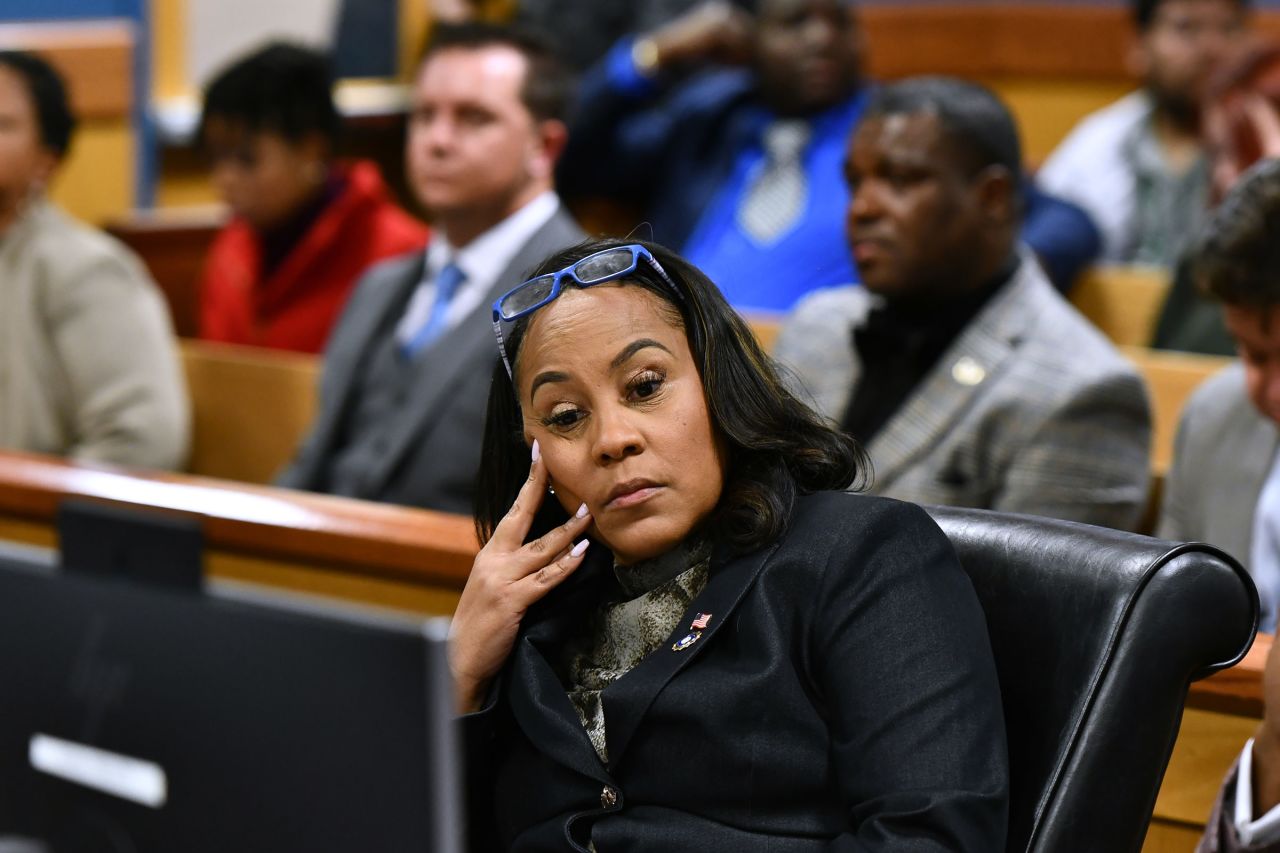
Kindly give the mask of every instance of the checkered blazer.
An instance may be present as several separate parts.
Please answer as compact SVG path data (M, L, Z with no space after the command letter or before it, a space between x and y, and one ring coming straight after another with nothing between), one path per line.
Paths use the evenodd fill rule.
M1026 255L1012 280L981 310L867 447L876 472L871 492L919 503L990 508L1131 529L1139 520L1148 496L1151 416L1144 384L1135 370L1093 326L1055 292L1035 261ZM781 330L775 353L799 393L833 421L841 418L862 371L852 340L852 330L863 323L876 298L863 288L851 286L818 291L804 300Z

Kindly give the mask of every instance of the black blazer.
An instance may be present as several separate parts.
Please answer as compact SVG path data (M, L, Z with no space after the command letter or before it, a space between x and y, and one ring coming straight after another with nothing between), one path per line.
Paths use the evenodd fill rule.
M1005 849L1007 761L999 690L982 612L947 538L921 508L889 499L842 493L822 493L798 499L789 531L774 545L736 559L717 549L707 585L666 643L603 693L610 765L600 763L556 673L563 642L582 630L592 610L616 590L609 554L602 547L567 582L527 614L519 639L486 709L465 719L472 801L472 848L523 851L584 850L591 839L599 852L695 850L702 853L766 851L996 851ZM674 648L698 613L712 613L709 627L683 651Z

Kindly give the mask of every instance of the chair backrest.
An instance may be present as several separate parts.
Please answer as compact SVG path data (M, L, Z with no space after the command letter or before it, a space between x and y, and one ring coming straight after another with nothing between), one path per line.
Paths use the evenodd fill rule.
M316 407L320 362L317 357L304 354L186 339L181 342L181 354L192 404L193 424L189 473L258 484L270 483L293 455L312 420Z
M1189 683L1238 662L1251 644L1258 618L1258 596L1246 572L1230 557L1208 545L1176 543L1075 523L977 510L936 507L928 509L953 543L984 607L1001 685L1009 747L1011 782L1009 850L1042 853L1135 853L1140 850L1177 732Z
M1151 340L1170 285L1169 273L1163 269L1138 266L1100 265L1087 270L1071 290L1070 299L1077 309L1118 346L1148 346Z

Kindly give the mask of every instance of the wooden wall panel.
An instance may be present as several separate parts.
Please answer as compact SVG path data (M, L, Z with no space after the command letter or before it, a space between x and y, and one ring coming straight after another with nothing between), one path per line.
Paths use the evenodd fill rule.
M869 69L875 78L888 79L925 73L955 75L974 78L1010 76L1084 80L1107 80L1132 79L1125 60L1134 36L1127 5L1107 6L1096 5L1068 6L1005 4L905 6L890 4L863 7L861 14L868 47ZM1265 11L1254 15L1255 28L1264 35L1280 38L1280 11Z
M73 109L81 120L112 119L127 119L133 104L133 76L132 53L135 39L132 25L126 21L109 20L97 22L55 23L17 23L0 25L0 48L32 50L42 53L66 78Z

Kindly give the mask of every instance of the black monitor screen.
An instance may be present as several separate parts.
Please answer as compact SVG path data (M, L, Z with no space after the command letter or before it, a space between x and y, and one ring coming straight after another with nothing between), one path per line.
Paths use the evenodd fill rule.
M0 839L58 853L132 851L456 851L460 850L460 793L442 624L316 606L242 591L205 596L73 575L0 557Z

